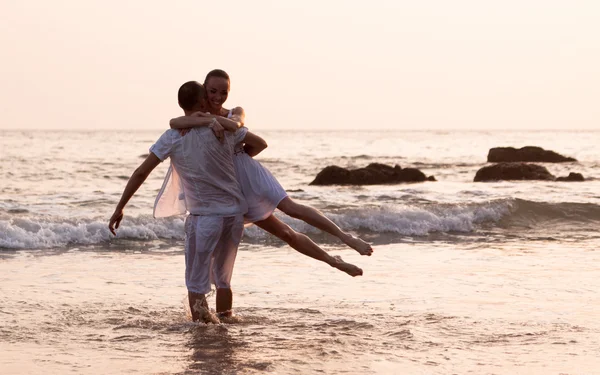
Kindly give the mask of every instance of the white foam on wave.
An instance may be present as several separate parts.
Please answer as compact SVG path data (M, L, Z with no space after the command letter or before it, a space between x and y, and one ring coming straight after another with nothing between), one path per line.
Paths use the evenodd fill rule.
M110 232L107 226L108 222L103 220L85 219L73 220L57 217L20 217L9 219L0 219L0 248L21 249L36 249L60 247L71 245L90 245L105 242L115 238ZM173 239L184 240L184 229L183 218L155 219L148 215L143 215L136 218L125 218L117 232L117 238L140 240Z
M396 233L402 235L425 235L435 232L470 232L475 230L476 225L485 222L498 222L501 218L510 213L514 203L511 199L482 204L460 205L390 206L375 208L351 209L336 213L327 213L327 216L344 230L378 233ZM0 217L0 248L21 249L36 249L62 247L70 245L92 245L110 241L114 236L109 232L106 220L92 219L69 219L58 217ZM155 219L148 215L142 215L135 218L127 217L117 232L117 238L145 241L164 239L184 240L184 217ZM297 231L305 233L319 233L317 229L299 220L277 213L278 217ZM271 236L256 226L252 226L245 229L245 237L252 239L262 239Z
M471 232L475 230L476 225L486 222L497 222L510 213L514 204L513 200L503 200L482 204L458 205L402 206L389 206L373 208L346 210L342 213L327 213L329 218L344 230L363 232L388 233L395 233L403 235L425 235L435 232ZM276 216L294 229L304 233L318 233L317 229L303 222L278 213ZM262 238L269 235L255 226L246 229L245 235L254 238Z

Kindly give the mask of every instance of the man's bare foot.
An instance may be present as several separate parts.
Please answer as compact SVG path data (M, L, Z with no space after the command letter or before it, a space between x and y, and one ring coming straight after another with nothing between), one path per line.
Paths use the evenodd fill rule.
M331 266L338 269L354 277L363 275L363 273L362 269L352 264L346 262L339 256L333 256L334 260L335 258L335 263Z
M345 244L354 249L361 255L365 255L370 256L373 252L371 245L361 239L350 234L346 234L348 235L342 240Z
M196 311L199 315L199 320L207 324L211 323L214 324L220 324L220 321L218 317L212 313L208 307L208 306L203 305L206 303L206 300L202 301L200 300L196 300L194 307L195 313Z

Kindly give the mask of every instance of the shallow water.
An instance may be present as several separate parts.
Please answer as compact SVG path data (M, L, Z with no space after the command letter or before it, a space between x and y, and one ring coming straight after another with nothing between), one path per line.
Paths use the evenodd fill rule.
M288 374L320 372L330 374L381 374L404 373L427 374L480 374L599 374L600 326L596 309L600 302L597 268L600 256L584 244L569 245L540 242L526 247L465 245L444 243L380 245L373 257L362 257L350 251L329 250L363 267L366 276L355 279L304 257L284 247L242 247L236 267L235 282L235 309L243 322L216 326L192 323L186 315L182 252L177 249L148 249L140 252L91 250L23 252L5 254L0 264L1 304L0 348L3 354L0 364L3 374L40 373L95 373L230 374L265 373Z

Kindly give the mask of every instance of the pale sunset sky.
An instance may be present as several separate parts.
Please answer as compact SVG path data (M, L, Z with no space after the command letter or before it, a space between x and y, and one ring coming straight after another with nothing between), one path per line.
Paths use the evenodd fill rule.
M227 106L244 106L249 128L262 129L600 129L600 0L422 0L301 0L161 1L143 0L0 0L0 45L2 50L0 97L0 129L166 129L169 119L180 114L175 92L187 80L203 81L206 72L217 67L226 70L233 80Z

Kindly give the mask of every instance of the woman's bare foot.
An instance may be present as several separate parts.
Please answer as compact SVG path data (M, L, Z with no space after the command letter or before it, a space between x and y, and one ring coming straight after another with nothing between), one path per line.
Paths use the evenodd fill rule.
M345 244L354 249L361 255L365 255L370 256L373 252L371 245L361 239L350 234L346 234L345 238L342 239Z
M363 273L362 269L352 264L346 262L339 256L334 256L332 257L336 260L335 261L331 266L340 270L341 271L345 272L351 276L354 277L363 275Z

